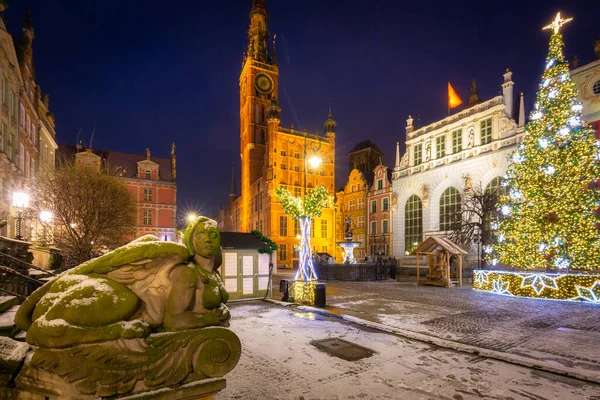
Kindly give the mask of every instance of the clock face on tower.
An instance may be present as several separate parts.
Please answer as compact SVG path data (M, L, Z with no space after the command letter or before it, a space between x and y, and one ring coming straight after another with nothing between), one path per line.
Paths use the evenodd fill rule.
M268 94L272 92L273 90L273 82L271 78L266 74L262 73L260 73L256 75L255 80L255 86L258 91L264 94Z

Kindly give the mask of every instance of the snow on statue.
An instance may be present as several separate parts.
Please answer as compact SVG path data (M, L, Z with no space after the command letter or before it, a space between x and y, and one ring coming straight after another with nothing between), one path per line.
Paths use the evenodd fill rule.
M43 286L26 299L14 317L18 327L27 331L26 340L37 347L30 361L19 374L16 381L20 389L37 393L49 393L61 398L91 398L127 393L145 392L163 387L221 377L236 366L242 348L237 336L227 329L219 328L229 326L228 295L217 270L222 262L220 234L215 221L201 216L189 224L184 234L184 245L161 241L153 236L147 235L109 253L73 268Z
M63 274L58 278L46 284L26 300L17 313L15 320L19 327L27 331L27 342L41 347L58 348L80 343L88 343L121 338L146 337L154 328L163 327L168 330L179 330L218 325L227 326L230 316L225 303L229 298L217 271L221 263L220 235L215 222L206 218L198 218L187 227L184 236L185 246L177 243L160 241L156 236L148 235L101 257L89 261Z

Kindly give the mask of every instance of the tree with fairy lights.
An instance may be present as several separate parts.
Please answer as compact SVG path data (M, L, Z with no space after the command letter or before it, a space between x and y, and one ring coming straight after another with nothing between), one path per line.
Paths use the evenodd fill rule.
M555 20L545 28L553 31L535 106L525 130L524 142L511 154L511 164L508 170L505 183L509 188L507 195L501 197L499 202L500 220L495 224L497 243L488 249L493 266L499 261L507 265L525 269L580 269L591 270L600 268L600 233L596 211L600 204L600 142L595 137L595 133L582 119L582 105L577 99L577 89L570 76L569 66L562 53L564 46L560 28L573 18L562 19L559 12Z
M318 186L306 194L304 198L291 195L291 193L285 188L280 187L275 189L275 194L279 200L285 213L294 219L299 221L301 230L300 257L298 270L295 276L295 280L314 281L317 277L312 260L312 252L310 243L311 231L310 233L312 217L320 217L322 211L330 201L328 190L323 186Z

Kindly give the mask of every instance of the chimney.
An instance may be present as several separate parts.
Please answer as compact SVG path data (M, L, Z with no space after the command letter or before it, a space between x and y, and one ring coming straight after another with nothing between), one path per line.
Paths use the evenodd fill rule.
M504 74L504 82L502 85L503 94L503 98L505 106L505 111L508 116L512 118L513 114L513 89L514 83L512 80L512 72L507 68Z

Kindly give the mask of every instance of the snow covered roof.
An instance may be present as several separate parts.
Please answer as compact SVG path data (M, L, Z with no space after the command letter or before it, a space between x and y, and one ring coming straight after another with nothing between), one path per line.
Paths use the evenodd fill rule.
M412 253L430 253L434 251L440 247L445 250L451 254L457 255L461 254L465 255L469 253L463 249L459 246L455 244L450 240L446 238L440 237L427 237Z

